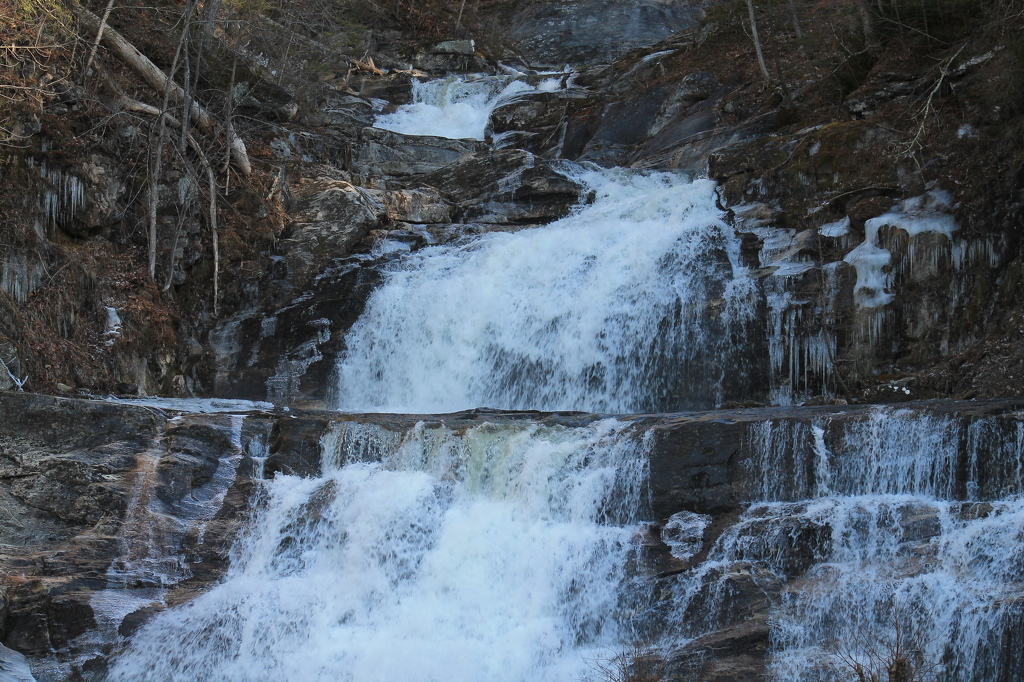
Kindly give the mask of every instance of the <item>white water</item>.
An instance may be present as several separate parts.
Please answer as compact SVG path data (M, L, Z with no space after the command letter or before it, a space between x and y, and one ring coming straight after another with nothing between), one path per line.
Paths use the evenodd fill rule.
M441 427L421 425L405 436L367 425L343 426L325 441L325 475L311 479L281 476L266 484L264 506L224 582L188 605L160 615L134 638L131 648L116 661L108 680L358 681L535 682L579 679L589 668L587 661L617 644L623 636L617 606L643 488L646 455L642 443L628 436L622 424L609 420L581 428L480 425L460 435Z
M512 409L580 410L631 412L712 406L722 400L724 379L741 371L731 359L730 331L739 336L752 311L753 286L739 261L739 245L715 204L714 183L671 174L578 170L578 179L595 190L595 202L548 226L511 233L491 233L464 244L425 248L404 258L389 271L346 338L348 351L340 362L336 405L343 410L423 413L452 411L479 406Z
M856 678L847 660L886 675L877 660L902 637L911 656L933 680L1010 680L1015 670L1004 662L1024 604L1024 481L1019 474L1024 458L1024 424L1018 417L964 421L906 410L879 409L863 420L838 428L827 423L767 422L756 425L750 434L761 455L751 465L754 480L763 479L756 503L714 544L707 561L680 578L674 589L675 639L665 644L677 648L727 619L730 580L751 575L762 586L787 584L772 614L773 679L783 682L809 682ZM966 489L975 501L962 502L954 485L958 471L966 471ZM674 525L702 529L708 518L689 514ZM680 531L669 523L666 541L676 554ZM805 498L798 502L772 501Z
M581 428L483 425L461 433L424 423L406 435L363 423L342 424L324 440L324 475L309 480L280 475L264 485L262 506L223 583L186 606L166 612L149 624L114 663L109 680L133 680L572 681L589 675L588 660L614 654L636 639L627 567L642 501L645 448L612 420ZM716 209L712 185L665 174L577 171L596 194L595 202L554 225L411 253L391 269L346 341L349 351L340 364L336 404L350 411L443 412L479 406L633 412L720 403L728 379L744 376L730 343L753 313L753 289L738 260L738 245ZM843 430L824 423L766 422L750 430L761 456L751 463L752 504L698 567L677 576L665 647L679 646L728 622L732 586L747 581L777 595L772 617L773 672L779 680L833 680L843 674L842 656L860 660L870 642L886 644L897 625L926 646L919 656L951 680L993 679L1015 604L1024 588L1022 473L1024 430L1018 424L1015 437L983 420L965 428L947 417L882 410ZM415 104L377 123L404 133L483 138L487 116L502 95L496 85L453 81L418 86ZM788 390L810 390L815 376L825 375L834 340L785 338L788 299L774 303L777 338L767 348L773 369L788 368ZM711 517L683 512L664 525L663 538L677 558L690 559L700 551ZM878 252L858 265L859 303L880 305L888 294ZM904 229L948 232L943 224L908 222ZM967 471L964 490L954 484Z
M110 395L105 398L108 402L149 407L187 413L255 412L275 409L274 405L268 402L217 398L168 398L156 396L148 397L136 397L114 396Z
M490 114L499 103L515 94L533 89L526 82L509 77L479 76L470 80L453 76L445 79L429 81L416 81L413 85L413 102L400 108L393 113L377 117L374 127L410 135L428 135L455 139L464 138L484 140ZM545 90L552 88L546 80L539 89Z

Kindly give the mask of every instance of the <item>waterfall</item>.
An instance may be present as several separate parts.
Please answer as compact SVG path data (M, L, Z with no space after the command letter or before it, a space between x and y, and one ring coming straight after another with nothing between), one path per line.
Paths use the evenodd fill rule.
M923 671L939 680L1012 680L1021 666L1014 639L1024 613L1021 596L1024 585L1024 483L1019 474L1024 458L1024 425L1019 416L970 420L881 407L860 421L837 426L828 423L762 422L751 428L753 480L762 479L757 501L715 542L706 562L682 575L673 586L673 635L663 645L676 649L718 626L728 608L729 581L739 571L754 575L766 591L780 590L772 618L772 678L781 682L824 682L853 676L854 664L875 672L899 650ZM664 527L665 541L681 559L694 550L679 539L701 534L711 518L683 512ZM978 466L979 460L1001 463L1001 467Z
M347 351L339 365L336 403L342 410L425 413L485 406L508 409L577 410L637 412L713 406L722 402L729 381L743 385L743 359L731 339L744 338L744 326L753 315L753 285L739 260L739 243L716 207L714 183L670 174L576 169L575 177L594 191L594 202L548 226L511 233L491 233L464 243L423 249L402 259L385 274L385 282L371 295L365 311L346 338Z
M108 680L331 680L560 681L578 679L588 670L588 661L607 654L624 636L619 600L642 499L646 460L644 442L619 422L608 420L577 428L531 424L507 426L481 425L459 434L437 424L421 424L404 434L366 425L341 423L323 442L323 476L309 479L280 475L264 487L262 509L223 583L183 607L164 613L143 629L110 671Z
M731 508L677 512L660 527L649 525L648 468L657 437L690 417L546 417L574 421L559 426L521 414L448 426L462 418L426 417L414 426L401 419L356 416L360 411L436 414L478 407L624 414L706 408L770 394L779 402L829 386L837 341L825 332L794 330L805 313L781 285L757 287L742 262L739 241L717 205L714 183L670 173L596 169L567 163L561 169L587 189L588 201L550 225L479 235L394 256L343 343L333 394L335 413L321 444L320 474L307 478L281 474L257 484L254 515L222 582L188 603L165 611L141 629L110 664L109 682L152 680L418 682L559 682L610 677L608 661L635 650L676 668L672 679L688 679L686 646L737 626L760 599L771 676L780 682L825 682L850 676L855 665L883 677L885 657L897 653L944 682L1011 680L1023 669L1024 569L1024 423L1019 413L985 418L897 408L851 411L838 420L787 416L751 421L747 412L694 417L710 433L743 434L726 464L690 462L671 472L673 491L699 497L715 487L739 491ZM414 103L377 120L376 126L407 134L484 139L488 115L501 100L530 87L508 78L447 79L414 85ZM886 302L874 233L856 257L860 304ZM653 545L676 562L662 574L644 563ZM237 329L229 328L215 343L225 355L237 350ZM716 656L713 644L697 651L699 660ZM719 419L743 430L715 432ZM266 449L253 456L261 473ZM946 222L914 225L950 230Z
M456 139L465 138L484 140L490 114L501 101L521 92L533 89L526 83L508 76L479 76L469 79L452 76L444 79L428 81L414 81L412 94L413 102L390 114L379 116L374 123L375 127L408 135L429 135Z

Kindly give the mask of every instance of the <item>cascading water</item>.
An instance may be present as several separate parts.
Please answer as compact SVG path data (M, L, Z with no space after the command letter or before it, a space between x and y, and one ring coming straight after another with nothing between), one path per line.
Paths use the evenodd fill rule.
M500 101L518 93L533 89L526 83L508 76L479 76L472 79L454 77L438 80L413 82L413 102L400 108L393 113L381 116L375 121L375 127L408 135L424 135L454 138L484 139L490 114Z
M623 636L618 604L642 495L646 458L643 443L618 422L609 420L583 427L482 425L458 434L443 427L420 424L405 434L359 424L343 424L325 441L322 477L307 479L281 475L265 485L263 509L223 583L185 607L166 613L144 629L110 672L109 680L332 680L561 681L581 678L590 659L616 646Z
M1018 468L1024 460L1024 424L1017 419L1003 425L982 419L965 426L955 419L921 415L909 410L879 410L862 422L835 429L823 424L763 422L751 430L759 456L753 463L753 480L763 480L758 501L714 544L707 561L680 577L674 587L675 639L665 644L676 648L718 625L728 581L737 568L783 588L773 611L773 679L783 682L855 679L855 665L884 676L895 657L902 654L919 673L941 680L1013 680L1022 663L1011 642L1024 614L1024 497ZM666 541L682 559L688 550L674 538L701 533L709 518L683 513L666 526ZM972 464L980 457L1005 464L1001 472L981 480ZM694 604L699 604L703 612L695 618Z
M724 399L728 379L742 384L743 366L730 339L743 336L743 327L752 315L753 285L739 260L739 245L716 207L713 183L670 174L575 169L575 177L594 190L594 202L548 226L511 233L491 233L467 243L423 249L398 262L370 298L365 311L345 340L348 350L340 364L336 404L343 410L423 413L459 410L483 405L506 409L583 410L625 413L714 406Z
M972 422L902 410L880 410L856 423L765 421L748 429L750 501L738 520L680 511L661 528L661 539L685 568L658 578L658 594L648 597L651 578L633 570L646 502L645 475L655 433L611 419L573 427L514 420L457 430L435 420L394 428L353 417L337 422L322 442L321 475L307 479L282 474L259 485L258 509L222 583L188 604L162 613L135 635L108 672L110 682L133 680L569 681L592 677L591 664L646 640L666 661L698 638L731 625L743 589L758 591L771 603L772 676L781 681L842 679L858 663L871 671L901 640L911 661L946 681L1011 680L1020 669L1024 558L1022 554L1024 426L981 419ZM346 339L347 351L339 363L336 406L348 411L436 413L474 407L632 412L708 407L744 397L752 376L788 366L789 386L808 389L832 353L829 339L788 337L783 301L775 305L774 341L753 352L757 293L739 258L739 244L716 205L713 184L669 174L592 170L566 166L566 172L593 191L593 201L552 225L423 249L395 260ZM401 133L483 138L488 114L500 99L527 87L504 79L417 84L414 104L376 123ZM732 525L706 547L717 523ZM754 354L762 365L743 365Z

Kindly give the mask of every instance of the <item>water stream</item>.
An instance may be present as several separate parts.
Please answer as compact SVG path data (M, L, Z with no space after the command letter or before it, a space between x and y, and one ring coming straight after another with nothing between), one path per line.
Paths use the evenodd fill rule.
M405 434L360 425L344 426L323 441L324 474L316 479L280 476L267 485L261 511L223 583L186 606L168 613L145 628L110 673L109 680L347 680L391 682L398 680L579 680L591 659L614 647L624 636L618 605L644 487L645 444L612 419L580 428L484 425L459 434L440 427L420 426Z
M758 455L751 464L764 486L737 523L719 537L702 566L680 576L674 584L672 635L664 645L677 648L715 627L737 571L758 575L765 592L778 591L772 613L773 679L783 682L828 681L850 677L856 663L884 678L895 651L903 651L926 680L1013 680L1021 663L1012 642L1024 611L1024 483L1018 473L1024 458L1024 425L1020 415L1002 422L986 419L972 421L881 407L863 421L837 426L826 423L761 422L750 431ZM675 525L689 527L707 525L706 517L682 514ZM981 458L1004 467L971 466Z
M771 674L783 681L838 679L858 662L869 668L899 641L912 641L914 662L945 681L1010 680L1024 665L1006 659L1024 612L1023 422L1020 414L1000 422L882 408L853 423L766 421L747 428L748 478L758 482L742 514L709 548L706 560L669 577L650 600L651 580L637 572L638 542L649 516L647 470L653 436L628 420L592 418L587 425L555 426L525 420L454 430L433 419L395 430L350 418L336 423L322 441L321 475L305 478L280 474L260 487L255 516L224 580L209 592L152 620L112 664L108 680L321 680L362 682L563 681L602 678L599 665L642 640L667 661L699 637L731 624L737 584L751 586L771 602ZM396 260L346 339L347 351L338 366L335 406L342 411L440 413L476 407L633 413L713 407L743 397L742 390L780 354L779 345L753 340L758 295L739 257L740 245L716 205L713 183L672 174L567 167L566 171L593 191L593 201L549 226L422 249ZM417 86L415 103L377 122L398 132L480 138L497 100L528 87L509 78L471 83L450 79ZM680 561L695 557L714 519L683 511L662 528L662 538Z
M594 191L593 203L548 226L511 233L492 233L465 243L424 249L404 258L386 273L386 282L372 294L365 311L346 339L348 350L339 367L336 406L347 411L428 413L453 411L480 406L508 409L579 410L625 413L711 407L722 402L730 386L745 385L742 356L732 340L745 338L744 328L753 315L753 285L739 259L739 244L716 207L713 183L665 173L644 174L574 168L571 172Z

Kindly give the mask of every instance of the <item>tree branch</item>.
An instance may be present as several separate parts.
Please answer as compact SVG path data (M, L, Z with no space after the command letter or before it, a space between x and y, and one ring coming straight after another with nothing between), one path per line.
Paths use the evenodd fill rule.
M101 26L100 18L77 4L73 10L83 25L102 34L103 43L134 69L145 82L156 91L162 93L166 90L177 103L184 105L187 99L183 89L167 76L149 59L118 33L108 26ZM233 133L228 136L232 160L237 169L244 175L250 175L252 167L243 140ZM189 106L190 116L200 130L209 135L216 134L216 127L211 116L199 103L192 99Z

